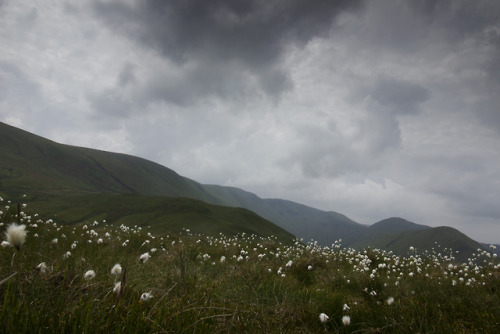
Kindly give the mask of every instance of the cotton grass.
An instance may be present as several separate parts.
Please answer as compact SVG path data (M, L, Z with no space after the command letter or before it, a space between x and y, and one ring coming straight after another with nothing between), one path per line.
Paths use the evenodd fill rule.
M95 278L96 274L94 270L89 270L85 272L84 277L87 280L93 280L91 279Z
M147 252L143 254L142 254L139 259L140 261L140 262L144 263L148 261L150 259L151 255Z
M5 234L7 241L11 247L15 247L18 251L22 245L25 241L27 232L25 229L27 225L21 224L23 225L17 225L15 222L7 227Z
M145 302L146 302L153 298L152 292L150 291L151 292L146 292L141 295L140 300L140 301Z
M120 264L118 263L116 264L112 267L111 272L112 275L116 275L116 276L121 274L122 270L122 268Z

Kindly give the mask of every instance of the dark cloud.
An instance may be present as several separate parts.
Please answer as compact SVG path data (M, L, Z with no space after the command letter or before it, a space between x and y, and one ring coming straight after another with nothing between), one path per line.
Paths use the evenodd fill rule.
M370 223L396 214L423 224L460 226L478 240L494 240L498 234L499 166L500 102L500 1L438 0L367 0L363 1L305 0L162 0L92 0L77 2L0 0L0 116L4 121L60 142L132 154L159 162L197 181L240 187L263 196L290 199L327 210L335 210L363 223Z
M493 25L498 25L499 19L498 13L500 12L500 3L497 1L484 0L472 1L463 0L459 1L451 0L439 0L437 1L428 1L435 3L429 6L419 8L428 9L423 11L424 15L429 15L434 26L433 28L440 28L446 31L448 38L459 40L469 37L475 36L484 32L484 28Z
M129 37L139 44L157 51L180 67L194 63L196 71L190 71L194 84L199 79L203 81L218 81L228 76L232 81L233 90L254 78L258 88L268 96L278 96L292 86L291 80L280 63L283 54L290 43L302 46L314 37L327 35L335 16L344 10L357 6L358 1L293 0L295 1L232 0L206 1L202 0L178 0L174 1L143 1L132 5L117 1L111 2L96 1L93 7L96 13L107 26L115 32ZM201 92L208 95L218 95L225 89L216 84L211 84ZM217 70L207 73L204 67L212 67ZM235 71L239 74L226 74L225 71ZM177 100L167 94L167 99Z

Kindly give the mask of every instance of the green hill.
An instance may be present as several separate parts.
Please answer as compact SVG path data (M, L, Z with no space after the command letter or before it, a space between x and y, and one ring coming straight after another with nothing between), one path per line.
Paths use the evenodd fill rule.
M354 242L350 244L351 247L360 248L371 246L376 243L378 239L393 235L401 232L410 231L415 231L430 228L429 226L421 225L413 223L402 218L396 217L391 217L393 218L388 218L373 224L369 226L360 233L357 238Z
M42 213L55 214L64 222L71 223L103 217L113 221L140 225L146 223L159 228L178 228L182 225L196 230L212 232L221 231L235 233L249 230L258 234L273 233L290 240L290 233L305 240L314 239L321 245L330 246L335 240L342 239L343 246L364 247L379 247L402 251L413 245L421 249L431 250L433 245L429 240L437 241L444 247L455 246L454 248L465 252L482 247L462 234L456 233L436 233L434 229L412 223L400 218L390 218L370 226L360 225L340 213L323 211L297 203L280 199L263 199L252 193L236 188L202 184L181 176L171 169L145 159L128 155L60 144L0 122L0 191L14 197L25 193L30 195ZM165 211L167 207L174 208L184 207L181 211ZM433 234L422 236L424 232Z
M299 237L312 238L326 245L340 238L352 238L362 226L342 215L332 212L326 212L293 202L273 199L262 199L253 194L237 188L203 185L180 175L168 168L144 159L128 155L60 144L0 122L0 177L0 189L7 192L19 194L32 192L57 195L64 194L130 194L191 198L217 205L246 208Z
M195 233L203 233L211 235L220 233L233 234L244 232L265 236L274 235L285 241L293 240L293 235L250 211L242 208L232 208L208 204L207 202L220 202L203 189L202 185L179 175L172 170L150 161L132 156L60 144L4 124L0 122L0 192L19 202L28 203L42 214L57 218L59 222L69 224L104 219L116 224L148 225L155 229L178 231L183 227L191 229ZM28 194L26 198L19 197L23 194Z
M79 192L110 193L131 193L177 197L189 197L211 202L217 202L203 188L200 184L179 175L170 169L150 161L140 158L128 155L60 144L5 124L0 122L0 188L21 192L37 190L43 192L56 193Z
M478 249L483 249L482 245L466 236L466 235L453 228L445 226L439 227L418 229L389 234L384 234L368 243L359 243L360 248L368 246L375 248L379 248L391 251L398 255L406 255L410 254L409 247L414 247L417 253L421 253L432 252L436 254L440 253L443 255L454 256L457 260L464 261L474 253Z
M219 198L227 205L245 207L255 212L261 216L275 223L295 235L306 240L313 239L323 245L331 245L335 240L342 239L346 245L356 239L364 230L366 226L357 223L345 216L335 212L328 212L320 210L290 201L279 199L263 199L253 194L237 188L217 186L218 185L204 185L205 189L210 193Z
M293 235L250 211L242 208L232 208L214 205L197 200L185 198L177 198L131 194L110 194L101 193L93 194L50 195L44 194L29 195L14 201L28 203L30 208L46 217L52 217L58 222L66 225L70 224L105 220L113 225L140 226L149 226L153 232L179 232L186 228L190 229L192 233L202 234L215 236L220 234L232 235L244 232L264 237L272 235L287 243L291 242L295 239Z

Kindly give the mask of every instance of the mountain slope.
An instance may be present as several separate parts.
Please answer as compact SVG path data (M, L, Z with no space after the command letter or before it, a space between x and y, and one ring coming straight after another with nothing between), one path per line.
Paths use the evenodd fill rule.
M121 224L128 226L149 226L152 231L171 232L180 232L184 228L190 229L192 233L201 233L207 235L217 236L221 233L232 235L244 232L264 237L273 236L286 243L292 243L295 237L288 232L251 211L241 208L233 208L213 205L194 199L132 194L112 194L98 193L96 194L75 194L67 195L37 194L33 195L29 194L25 197L11 200L27 203L29 211L38 213L44 217L53 217L59 224L70 224L105 220L117 226Z
M410 246L414 247L419 253L430 252L441 253L444 255L453 255L457 260L464 261L473 253L478 249L483 249L482 245L466 236L466 235L453 228L445 226L440 227L419 229L390 234L384 234L369 243L372 248L379 248L391 251L398 255L408 255Z
M343 246L355 246L359 248L371 246L402 250L419 242L424 232L432 229L397 218L391 218L370 226L361 225L338 213L319 210L294 202L278 199L262 199L256 195L237 188L201 184L181 176L171 169L141 158L128 155L60 144L0 122L0 191L15 195L26 193L38 196L54 196L45 203L59 203L66 196L76 196L91 195L86 200L92 209L87 212L85 208L77 205L78 210L55 206L59 212L68 212L72 214L68 221L75 222L79 216L74 214L79 210L89 217L99 215L99 210L110 212L120 212L122 205L129 205L116 200L108 200L109 205L103 208L89 199L93 195L109 196L123 194L147 196L160 207L150 208L151 212L161 212L161 206L170 204L151 199L152 197L193 199L220 206L239 207L250 210L298 237L306 240L313 239L324 245L331 245L335 240L342 239ZM429 240L442 238L446 239L458 249L470 249L471 240L461 234L451 233L428 235ZM146 215L141 216L149 222L158 222ZM191 214L186 211L183 220ZM427 247L433 248L429 243L422 243ZM197 207L204 206L198 202ZM131 216L130 212L123 216Z
M150 161L129 155L107 152L91 149L60 144L0 122L0 187L21 192L35 189L39 191L54 193L75 192L118 193L130 193L179 197L188 197L213 202L217 201L208 194L200 184L179 175L172 170Z
M345 244L352 242L367 227L351 220L345 216L334 212L328 212L320 210L290 201L278 199L262 199L253 194L237 188L212 185L204 185L205 189L212 194L222 200L224 204L232 206L240 206L251 210L263 217L273 222L297 236L306 240L313 239L323 245L331 245L335 240L342 239Z
M309 239L312 238L326 245L340 238L352 238L363 227L342 215L332 212L326 212L293 202L273 199L262 199L254 194L235 188L203 185L179 175L170 169L150 161L129 155L107 152L57 143L5 124L0 123L0 177L0 189L14 191L18 193L34 191L55 194L78 193L129 193L154 196L182 197L196 199L212 204L245 208L251 210L297 236Z
M398 233L408 231L416 231L425 229L430 228L429 226L421 225L413 223L402 218L396 217L392 217L380 221L369 226L360 234L359 233L358 238L349 246L356 248L362 248L370 246L377 242L377 240L384 237L384 236L397 234Z

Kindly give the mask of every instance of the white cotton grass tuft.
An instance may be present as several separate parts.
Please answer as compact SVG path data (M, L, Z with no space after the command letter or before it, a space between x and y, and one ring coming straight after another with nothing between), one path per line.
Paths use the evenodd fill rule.
M321 323L325 323L329 320L329 316L324 313L320 313L319 318L319 319Z
M10 243L7 241L2 241L1 246L1 247L5 248L10 246Z
M96 274L94 270L89 270L85 272L84 277L87 280L93 280L91 279L95 278Z
M46 272L47 267L45 262L42 262L35 268L41 272L39 273L45 274Z
M150 291L151 292L146 292L141 295L140 300L140 301L145 302L146 302L153 298L152 292Z
M118 263L114 265L111 270L111 274L114 275L120 275L122 271L122 268L120 264Z
M349 326L351 322L350 316L345 315L344 317L343 315L342 322L344 326Z
M393 297L389 297L386 302L388 306L389 305L392 305L394 303L394 299Z
M113 292L119 294L121 289L121 282L116 282L114 285Z
M149 253L147 252L143 254L142 254L139 259L140 261L140 262L144 263L147 262L150 258L151 257Z
M5 234L7 241L11 247L15 247L18 251L22 245L25 241L27 232L25 229L27 225L21 224L23 225L17 225L16 223L12 223L12 224L8 226L6 231Z

